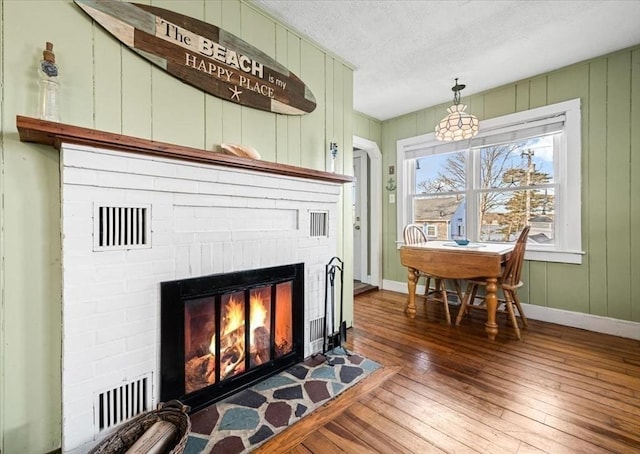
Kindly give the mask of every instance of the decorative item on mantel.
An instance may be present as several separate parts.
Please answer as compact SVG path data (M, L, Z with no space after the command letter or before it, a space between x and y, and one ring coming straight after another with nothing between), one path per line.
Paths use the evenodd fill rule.
M451 88L454 93L453 105L446 110L450 113L438 123L435 128L435 134L437 139L443 141L454 141L472 138L479 132L479 123L477 118L464 110L468 107L460 102L460 91L465 88L465 84L458 84L458 78L456 78L454 87Z
M59 91L60 85L58 79L58 68L55 62L55 55L53 51L53 44L50 42L46 42L46 47L43 53L43 60L40 61L38 69L39 96L38 99L38 111L37 115L39 119L60 122L59 113Z
M221 151L226 154L253 159L260 159L261 157L259 153L255 148L248 146L244 145L232 144L220 144Z
M335 168L335 162L337 157L338 151L338 147L336 142L330 142L330 147L329 145L331 157L330 172L335 173L336 169Z

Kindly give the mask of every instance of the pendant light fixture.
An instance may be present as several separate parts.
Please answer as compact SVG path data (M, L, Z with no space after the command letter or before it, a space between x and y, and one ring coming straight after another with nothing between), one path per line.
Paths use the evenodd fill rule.
M460 103L460 91L465 88L465 84L458 84L458 78L456 78L454 87L451 88L454 93L453 105L446 110L450 113L438 123L435 128L435 134L437 139L443 141L454 141L468 139L476 135L479 129L479 121L475 116L465 111L467 106Z

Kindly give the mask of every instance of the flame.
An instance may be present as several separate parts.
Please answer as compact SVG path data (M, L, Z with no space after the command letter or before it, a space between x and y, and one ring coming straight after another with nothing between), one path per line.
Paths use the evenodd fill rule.
M210 345L209 346L209 350L211 353L211 354L215 356L215 355L216 335L214 334L211 339Z
M226 312L226 321L223 334L227 334L235 330L244 325L244 309L243 304L234 300L232 296L229 301L225 306Z
M265 309L263 301L259 294L253 294L250 299L250 325L251 329L250 336L250 345L253 346L254 344L254 333L256 328L261 326L265 326L267 315L267 310Z
M252 329L260 326L264 326L267 316L267 311L264 306L262 299L259 295L252 295L250 299L250 325Z

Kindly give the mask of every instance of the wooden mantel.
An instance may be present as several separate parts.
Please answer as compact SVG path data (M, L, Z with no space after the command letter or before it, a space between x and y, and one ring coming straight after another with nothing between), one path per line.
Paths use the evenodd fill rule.
M61 144L70 143L108 149L117 150L197 162L294 177L317 180L341 184L355 181L352 176L338 174L295 166L245 158L204 150L102 131L17 115L16 120L20 141L49 145L60 151Z

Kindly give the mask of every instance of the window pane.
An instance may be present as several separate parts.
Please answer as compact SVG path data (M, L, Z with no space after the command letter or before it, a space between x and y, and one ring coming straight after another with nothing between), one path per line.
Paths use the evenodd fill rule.
M418 158L416 164L415 194L464 191L465 185L466 151L434 155Z
M529 241L541 244L554 244L554 230L555 206L553 189L548 188L544 189L504 191L500 192L486 192L479 194L480 241L514 242L525 225L531 225Z
M480 180L482 189L526 186L552 183L554 179L554 169L553 162L554 156L553 135L537 137L523 141L480 148Z
M460 195L453 195L451 196L438 196L416 197L413 201L413 209L414 217L413 222L424 226L424 230L430 240L444 240L460 236L465 236L466 232L465 224L466 212L466 205L464 196Z

